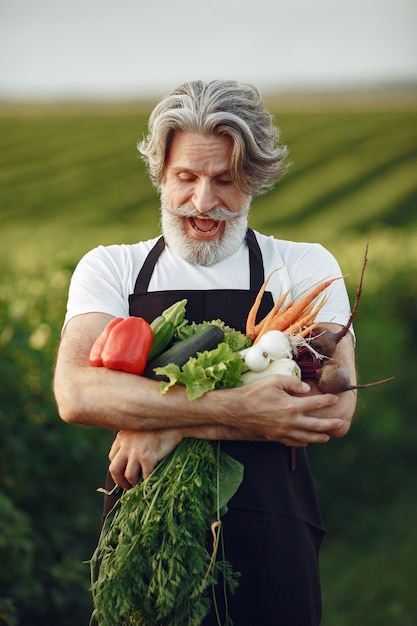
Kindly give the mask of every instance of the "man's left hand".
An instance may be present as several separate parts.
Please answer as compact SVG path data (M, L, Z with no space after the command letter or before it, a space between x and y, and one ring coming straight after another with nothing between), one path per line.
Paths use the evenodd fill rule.
M116 484L126 490L137 484L141 473L143 478L147 478L160 460L166 457L178 444L182 438L181 431L174 430L140 431L134 431L122 430L118 432L109 453L110 464L109 469L111 475Z

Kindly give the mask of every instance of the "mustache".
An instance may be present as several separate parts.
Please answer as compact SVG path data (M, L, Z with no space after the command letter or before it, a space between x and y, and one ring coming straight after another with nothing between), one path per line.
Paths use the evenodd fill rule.
M182 205L175 209L168 209L165 205L164 208L170 215L177 217L202 217L218 221L226 221L240 217L246 209L245 206L241 211L235 212L223 207L218 207L210 210L202 214L196 210L196 209L192 204L188 203L183 205Z

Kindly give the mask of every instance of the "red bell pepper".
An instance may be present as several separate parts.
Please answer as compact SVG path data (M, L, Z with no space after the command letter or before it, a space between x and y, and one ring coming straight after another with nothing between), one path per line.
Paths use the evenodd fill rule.
M114 326L123 320L123 318L118 317L111 320L107 325L102 332L98 337L92 347L89 357L89 361L90 365L98 367L103 365L102 356L102 352L111 330Z
M89 361L92 366L103 366L111 369L120 370L130 373L141 375L145 370L147 359L153 340L153 334L150 324L142 318L133 316L125 319L121 318L115 318L107 325L102 334L98 337L91 350Z

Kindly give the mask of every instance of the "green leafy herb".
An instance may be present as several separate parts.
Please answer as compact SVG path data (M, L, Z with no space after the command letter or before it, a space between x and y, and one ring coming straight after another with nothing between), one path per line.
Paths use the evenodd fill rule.
M124 493L107 518L97 547L90 564L94 610L90 624L113 626L117 624L139 626L198 626L210 608L209 589L217 580L220 572L231 591L236 587L236 576L228 563L218 559L206 549L206 538L210 523L210 515L219 518L218 508L224 508L239 486L243 476L243 466L219 449L217 454L210 442L185 438L170 455L160 462L148 478Z

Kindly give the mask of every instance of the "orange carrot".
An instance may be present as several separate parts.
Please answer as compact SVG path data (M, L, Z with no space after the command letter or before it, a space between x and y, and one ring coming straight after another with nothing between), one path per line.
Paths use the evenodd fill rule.
M290 300L284 307L285 301L292 291L293 291L294 287L292 287L285 293L278 298L273 307L270 311L265 317L257 326L259 326L259 331L265 324L269 325L270 323L275 317L280 316L289 310L293 306L296 301L295 299ZM299 294L298 298L301 298L304 294L307 295L309 291L306 289Z
M246 322L246 335L251 336L255 336L255 331L256 317L265 291L270 279L275 271L281 268L277 268L270 273L262 285L258 293L254 303L249 311L248 316Z
M255 328L255 332L254 343L256 343L267 330L270 330L273 324L275 319L277 319L286 313L294 304L296 300L291 300L284 306L283 306L286 299L289 295L291 291L291 288L283 295L277 300L273 307L265 317L265 318L258 323Z
M294 328L301 328L305 326L313 321L316 315L316 309L317 305L316 301L312 301L306 308L302 313L299 319L297 319L295 323L290 325L290 326L284 330L292 333Z
M289 334L296 334L302 331L306 327L313 323L316 316L316 312L314 312L307 315L308 316L303 316L300 320L295 323L291 325L283 331Z
M314 322L305 328L300 332L297 334L302 338L304 338L308 336L313 330L319 326L319 322Z
M254 335L255 341L265 325L268 325L274 317L278 314L284 303L289 294L290 294L291 290L288 291L279 297L269 312L255 327L255 331Z
M264 324L260 332L256 338L255 343L259 340L262 335L270 330L280 330L282 331L297 323L298 321L304 314L305 309L328 287L336 280L337 280L343 277L336 277L322 282L315 285L310 292L297 300L293 300L284 308L282 312L279 312L269 319L269 322Z
M295 323L303 313L305 309L313 300L336 280L340 279L342 277L336 277L325 281L316 285L308 294L298 300L274 321L274 328L278 330L284 329Z
M305 311L301 315L299 319L293 324L292 324L287 328L283 329L284 331L292 334L297 332L313 323L319 312L326 302L327 302L328 298L322 298L320 301L316 299L306 307Z

